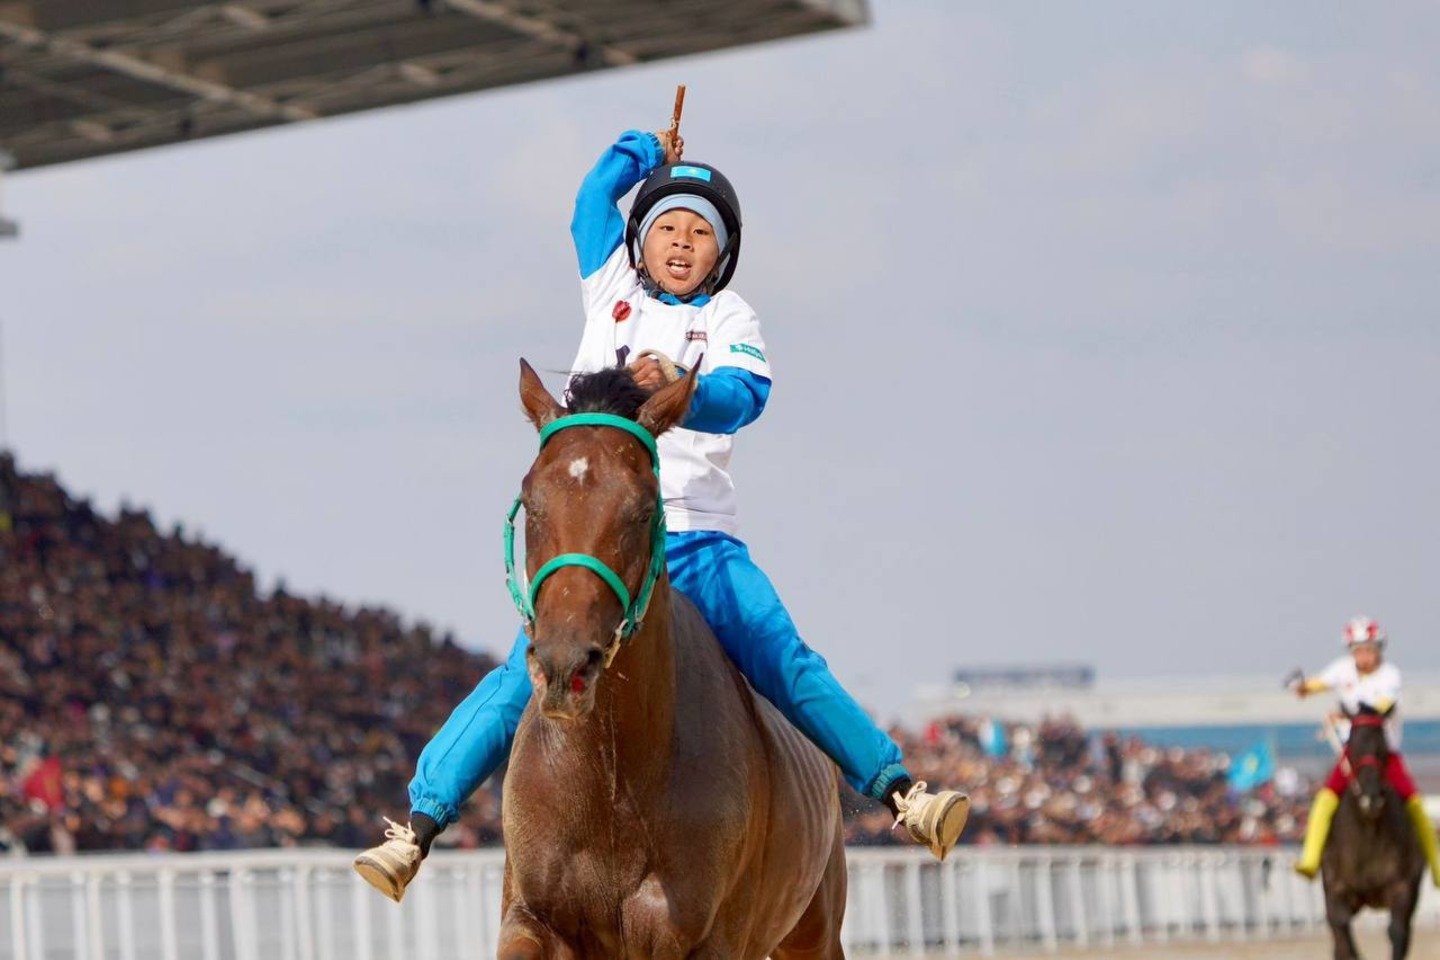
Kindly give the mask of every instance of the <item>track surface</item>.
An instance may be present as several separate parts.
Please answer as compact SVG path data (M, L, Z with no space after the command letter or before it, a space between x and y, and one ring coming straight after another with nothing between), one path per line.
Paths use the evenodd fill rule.
M996 953L997 960L1065 960L1069 958L1096 960L1103 957L1128 958L1132 960L1327 960L1332 956L1329 935L1263 943L1240 943L1142 946L1092 951L1027 954ZM1432 928L1417 930L1407 960L1440 960L1440 932ZM1357 939L1362 958L1370 960L1389 960L1389 944L1382 930L1365 929L1358 932ZM906 960L915 960L915 955L906 955ZM942 960L941 955L933 955L932 960Z

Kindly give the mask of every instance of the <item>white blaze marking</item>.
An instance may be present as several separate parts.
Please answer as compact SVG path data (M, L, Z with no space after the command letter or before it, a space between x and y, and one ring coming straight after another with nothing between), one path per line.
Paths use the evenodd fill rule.
M583 483L585 477L588 470L588 459L581 457L571 462L568 471L570 476Z

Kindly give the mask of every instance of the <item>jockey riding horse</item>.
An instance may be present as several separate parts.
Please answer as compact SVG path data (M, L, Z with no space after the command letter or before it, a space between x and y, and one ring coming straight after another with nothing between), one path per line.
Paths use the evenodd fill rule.
M1397 667L1382 660L1387 637L1378 624L1368 617L1356 617L1347 623L1343 634L1349 655L1338 658L1316 676L1300 680L1294 689L1301 698L1328 690L1337 692L1344 715L1357 718L1362 712L1384 716L1384 731L1388 749L1382 774L1404 805L1420 846L1429 865L1432 881L1440 888L1440 862L1435 831L1400 752L1401 735L1398 705L1402 678ZM1293 869L1312 880L1320 870L1325 845L1343 792L1349 787L1356 773L1346 746L1325 784L1316 795L1309 815L1302 854Z

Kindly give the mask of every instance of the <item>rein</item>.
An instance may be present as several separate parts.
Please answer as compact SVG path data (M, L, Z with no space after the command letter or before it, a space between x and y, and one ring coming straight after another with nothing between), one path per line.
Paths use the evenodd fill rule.
M597 575L615 594L624 613L605 652L604 666L608 669L617 654L622 641L633 635L641 626L656 585L665 563L665 525L662 501L657 492L657 501L651 524L651 559L643 581L633 598L622 578L600 559L584 553L562 553L548 560L537 570L533 581L526 586L523 573L517 576L515 560L515 520L522 507L522 498L517 495L506 517L504 528L506 582L513 601L523 620L527 634L533 634L536 601L540 588L549 576L566 567L581 567ZM634 421L617 415L601 413L580 413L558 418L540 429L539 444L541 451L556 433L569 428L587 426L616 428L629 433L643 444L650 456L653 471L658 481L660 473L660 461L654 436Z

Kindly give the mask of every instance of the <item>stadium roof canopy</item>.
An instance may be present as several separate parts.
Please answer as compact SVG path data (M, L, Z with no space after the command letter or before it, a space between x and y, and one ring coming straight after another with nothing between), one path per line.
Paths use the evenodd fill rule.
M862 23L867 19L866 0L238 0L229 3L188 0L0 0L0 147L12 154L21 169L599 69L645 62Z

